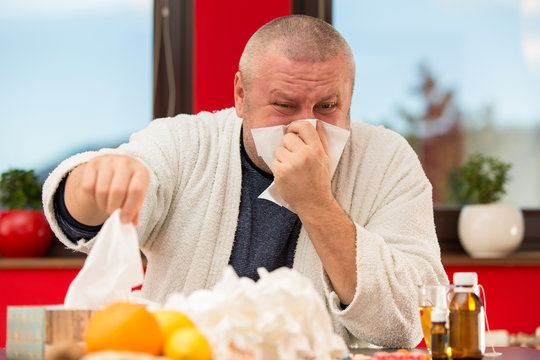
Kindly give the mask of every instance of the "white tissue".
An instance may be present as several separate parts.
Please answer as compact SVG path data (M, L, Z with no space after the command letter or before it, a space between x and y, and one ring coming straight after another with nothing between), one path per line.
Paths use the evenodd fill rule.
M262 158L269 167L271 163L275 158L275 150L283 144L282 140L288 125L281 125L269 127L252 129L251 131L258 155ZM332 176L335 171L344 148L346 144L350 133L349 131L322 121L323 126L323 130L326 136L328 146L332 165ZM258 197L260 198L272 201L279 205L283 206L292 211L288 203L282 198L274 182ZM310 123L315 127L318 119L297 120L300 121L306 121Z
M332 322L323 301L309 280L294 270L287 268L281 268L269 273L265 269L259 268L260 281L255 282L247 278L239 278L230 266L225 271L222 278L212 290L198 290L187 296L178 293L170 295L164 307L181 311L187 314L207 337L212 345L215 360L228 359L231 345L240 350L251 352L256 360L290 359L332 359L341 358L349 352L342 338L333 332Z
M98 234L81 270L70 285L63 304L68 308L96 309L116 301L129 301L131 294L132 288L142 284L144 276L142 263L136 230L133 224L123 224L120 220L119 214L120 210L115 210L106 221Z

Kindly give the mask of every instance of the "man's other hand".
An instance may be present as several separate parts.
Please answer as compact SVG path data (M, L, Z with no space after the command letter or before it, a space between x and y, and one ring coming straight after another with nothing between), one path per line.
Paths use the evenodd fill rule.
M66 183L65 200L67 209L74 218L81 223L88 225L101 225L115 209L121 209L120 218L123 223L132 223L137 225L139 221L139 213L148 189L150 176L146 167L138 161L130 157L113 155L104 155L96 158L75 168L69 175Z
M297 213L304 207L314 202L329 200L333 197L331 191L331 173L332 167L327 142L320 119L315 129L309 122L296 121L290 124L283 139L283 145L277 149L275 153L276 159L272 162L271 167L278 190L283 199L288 202Z

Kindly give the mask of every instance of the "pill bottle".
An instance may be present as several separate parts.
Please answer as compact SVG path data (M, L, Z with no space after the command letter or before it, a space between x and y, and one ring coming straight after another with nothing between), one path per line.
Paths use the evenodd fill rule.
M477 274L473 272L460 272L454 274L453 278L454 286L454 294L449 306L449 344L448 355L453 359L481 359L485 351L485 340L484 309L483 304L477 293L477 287L478 281Z
M431 327L431 346L430 350L431 354L431 358L434 360L445 360L448 358L447 353L447 336L446 319L447 311L439 308L435 308L431 314L432 329Z

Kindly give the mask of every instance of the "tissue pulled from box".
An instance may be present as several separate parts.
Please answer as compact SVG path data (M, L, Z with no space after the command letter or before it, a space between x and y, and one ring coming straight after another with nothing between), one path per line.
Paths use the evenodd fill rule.
M259 271L260 279L256 282L247 278L239 278L230 266L225 271L222 278L212 290L198 290L187 296L176 293L170 295L163 307L184 312L193 320L210 341L218 360L227 356L231 346L242 351L249 351L255 359L265 360L284 359L332 359L341 358L349 352L342 338L334 332L331 320L323 301L309 280L294 270L287 268L281 268L269 273L260 267Z
M112 302L133 300L132 289L142 284L144 277L143 268L136 230L133 224L122 224L119 216L120 210L116 210L109 217L98 234L82 268L68 289L64 302L65 308L76 309L95 309L100 308Z

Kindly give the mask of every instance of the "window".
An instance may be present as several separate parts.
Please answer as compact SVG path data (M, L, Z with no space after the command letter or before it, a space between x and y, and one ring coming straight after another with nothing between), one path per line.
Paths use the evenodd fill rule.
M333 24L345 37L352 47L357 66L356 80L351 113L352 120L384 125L406 136L417 152L434 187L434 199L437 204L448 203L447 175L451 168L463 161L468 154L478 151L491 156L496 156L513 164L507 196L501 201L527 207L538 207L540 203L540 94L540 2L534 0L488 1L413 0L409 1L390 0L382 2L370 1L333 0Z
M152 66L153 0L70 1L64 0L33 0L21 2L0 0L0 116L2 127L0 133L0 172L13 168L33 169L43 178L62 160L72 154L86 150L118 145L127 140L130 134L146 126L152 118Z

